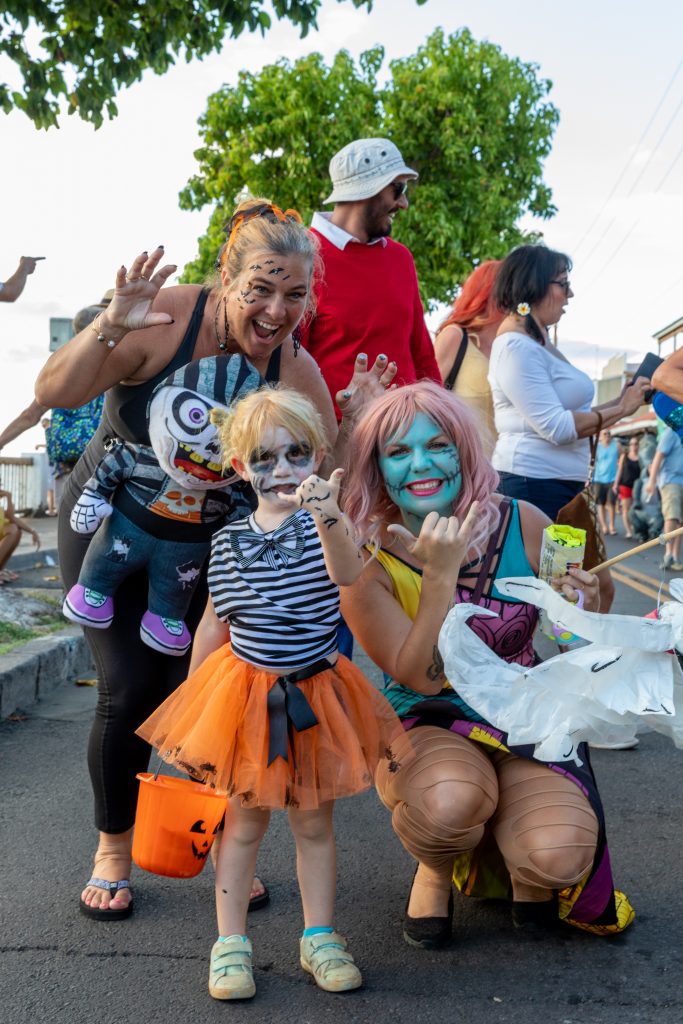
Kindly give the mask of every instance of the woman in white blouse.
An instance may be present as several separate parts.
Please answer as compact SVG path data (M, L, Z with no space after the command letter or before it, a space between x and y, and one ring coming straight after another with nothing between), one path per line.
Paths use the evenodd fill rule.
M498 438L492 460L500 475L500 493L531 502L554 520L561 508L583 489L589 465L589 437L634 412L641 405L650 381L640 378L625 388L618 400L593 407L594 385L587 375L573 366L548 339L548 328L560 320L573 293L568 276L572 265L569 257L539 244L520 246L506 257L496 280L495 299L506 312L491 351L489 374Z

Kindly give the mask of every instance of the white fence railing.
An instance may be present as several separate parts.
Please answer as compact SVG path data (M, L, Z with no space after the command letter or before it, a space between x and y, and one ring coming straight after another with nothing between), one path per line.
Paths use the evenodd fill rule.
M15 509L19 512L33 512L45 507L46 501L48 464L45 453L25 454L20 457L0 457L0 488L10 492Z

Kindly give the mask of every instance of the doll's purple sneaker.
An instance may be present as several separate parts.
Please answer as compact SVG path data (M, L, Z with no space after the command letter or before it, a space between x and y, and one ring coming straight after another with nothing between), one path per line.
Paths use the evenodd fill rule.
M99 629L105 629L110 626L114 616L114 599L77 583L70 589L65 598L62 610L64 616L71 621L88 627Z
M159 616L147 610L141 620L140 635L143 642L152 648L162 653L174 656L181 656L189 649L192 639L190 632L183 621Z

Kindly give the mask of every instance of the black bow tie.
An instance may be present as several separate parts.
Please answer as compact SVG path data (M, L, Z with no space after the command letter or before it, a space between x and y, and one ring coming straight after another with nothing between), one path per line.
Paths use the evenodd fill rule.
M269 537L251 530L235 531L230 533L232 551L240 568L244 569L263 558L270 567L275 570L299 559L303 552L305 540L303 527L298 518L294 518Z

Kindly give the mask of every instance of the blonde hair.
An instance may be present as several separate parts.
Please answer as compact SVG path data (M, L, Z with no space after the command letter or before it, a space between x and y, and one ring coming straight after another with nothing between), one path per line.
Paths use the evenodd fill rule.
M310 269L306 315L314 313L314 287L323 272L317 240L303 224L297 211L289 209L283 211L268 199L250 197L239 203L224 228L228 238L218 253L217 267L226 270L230 279L228 292L237 286L238 279L258 254L271 253L282 257L299 256L307 262Z
M308 398L291 388L279 384L260 389L241 399L228 410L216 408L211 411L211 420L216 426L222 450L222 465L229 469L232 457L248 463L261 446L263 436L267 428L283 428L296 440L306 441L312 452L327 452L329 448L322 419L318 411Z

